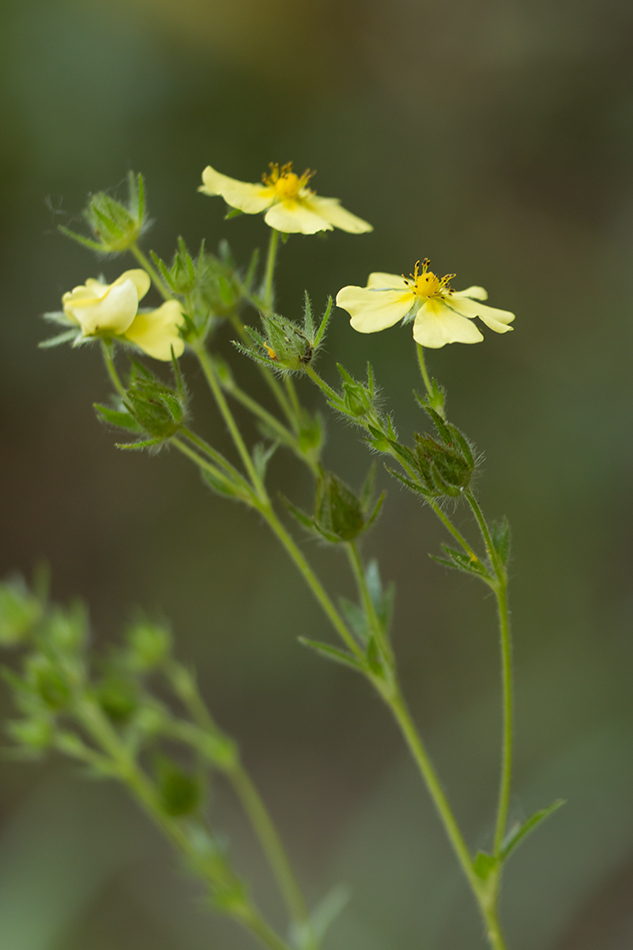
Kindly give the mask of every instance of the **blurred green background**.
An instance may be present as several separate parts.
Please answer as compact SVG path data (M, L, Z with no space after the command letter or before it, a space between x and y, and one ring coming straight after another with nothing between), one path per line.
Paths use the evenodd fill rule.
M183 659L195 664L217 720L236 736L276 818L312 902L343 881L353 898L327 940L330 950L474 950L484 945L474 907L423 790L386 712L362 681L305 653L296 636L329 636L322 616L293 570L254 516L211 495L182 458L118 453L90 407L109 393L96 349L37 351L46 330L37 314L58 308L61 293L102 270L113 280L122 262L99 263L56 233L58 223L76 227L87 192L118 185L130 167L145 173L155 226L145 243L168 257L180 232L194 248L204 235L212 248L225 235L240 261L268 238L260 218L223 221L223 202L196 194L203 166L254 181L272 160L318 169L314 186L376 225L370 236L293 237L281 253L279 303L286 315L298 314L304 287L319 306L345 283L363 283L370 270L406 271L427 255L440 273L457 271L457 288L483 283L494 305L517 311L516 331L475 347L451 346L429 356L431 369L449 389L451 415L486 454L480 497L490 515L507 514L513 527L512 598L515 643L518 756L512 814L518 819L562 796L569 804L523 846L508 868L502 911L513 950L624 950L633 944L633 721L631 427L633 420L633 7L624 0L294 0L4 0L0 7L0 273L1 568L27 573L44 558L52 565L54 597L88 600L99 646L115 635L138 605L173 622ZM154 831L116 787L86 782L63 761L31 766L4 758L0 767L0 949L5 950L241 950L251 939L200 907L198 896ZM497 784L499 683L493 604L478 586L428 560L443 537L431 514L391 482L386 511L364 548L398 584L395 637L405 689L473 848L487 845ZM370 358L403 433L422 422L410 392L418 383L409 329L360 337L338 310L321 369L333 381L336 359L358 374ZM282 913L260 857L229 795L219 784L212 809L259 901L278 922ZM361 480L369 458L356 433L330 417L327 457L352 484ZM194 364L185 357L198 429L226 444ZM307 502L309 483L289 456L273 462L272 481L300 502ZM306 551L342 593L350 591L340 558L306 541ZM265 398L253 369L237 358L239 378ZM0 711L11 713L5 690Z

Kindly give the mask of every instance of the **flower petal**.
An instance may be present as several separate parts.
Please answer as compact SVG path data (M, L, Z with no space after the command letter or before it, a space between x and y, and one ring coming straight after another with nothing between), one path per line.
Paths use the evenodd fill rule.
M308 197L301 197L300 200L302 205L319 216L332 225L349 233L363 233L373 231L372 225L343 208L338 199L322 197L312 194Z
M409 289L405 279L402 275L398 275L381 272L373 272L368 276L367 288L384 289Z
M64 301L64 309L68 316L80 324L84 337L103 332L111 332L117 334L123 334L134 320L138 307L138 296L136 287L132 280L127 279L120 284L107 287L107 292L99 297L93 296L92 300L82 295L76 303L73 297Z
M172 346L176 357L180 357L184 350L184 342L178 332L178 327L184 321L180 305L176 300L169 300L157 309L148 313L138 313L124 335L126 339L134 343L150 356L156 359L166 361L170 360Z
M449 343L459 342L464 343L477 343L484 339L477 326L452 310L442 301L436 298L429 301L419 310L414 322L413 335L417 343L428 348L439 348Z
M511 312L490 307L486 305L464 298L455 299L454 295L445 301L455 312L471 319L478 317L492 330L499 333L504 333L514 328L507 325L515 319L515 315Z
M148 273L144 270L140 269L132 269L123 273L111 286L113 287L118 286L124 281L130 279L136 287L139 301L146 295L151 285L151 280Z
M483 287L477 286L472 286L462 291L454 291L452 296L459 298L467 297L468 298L473 298L479 300L486 300L488 297L488 293Z
M202 173L203 185L198 188L200 192L212 196L221 195L227 204L245 213L254 214L258 213L270 206L274 199L274 193L272 189L262 184L254 184L238 181L215 171L211 166L207 166Z
M321 231L333 229L333 225L318 213L310 209L303 199L289 199L288 200L276 203L268 210L264 217L265 222L271 227L285 233L294 233L313 234Z
M392 326L401 320L411 308L415 300L415 296L411 291L393 290L377 290L352 286L346 286L337 293L336 305L350 313L352 327L359 332L364 333L376 332Z

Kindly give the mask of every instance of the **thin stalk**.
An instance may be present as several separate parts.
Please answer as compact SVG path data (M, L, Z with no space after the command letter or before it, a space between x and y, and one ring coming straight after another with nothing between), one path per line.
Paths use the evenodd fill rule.
M499 854L505 834L510 798L513 761L513 692L510 631L507 598L507 584L500 584L496 593L499 619L502 677L503 732L502 749L502 762L497 819L494 843L495 854Z
M346 544L346 548L349 560L366 616L380 650L389 663L390 667L393 668L394 662L393 650L388 642L382 625L376 612L375 607L368 588L357 544L353 541Z
M123 399L126 395L126 391L120 379L115 366L112 353L112 346L102 341L102 351L105 364L110 380L119 394Z
M311 933L311 923L308 909L274 824L256 788L242 764L239 762L226 773L235 790L265 853L289 912L295 925ZM312 944L316 947L316 942L312 936Z
M156 287L165 300L173 299L173 296L163 281L158 272L152 263L140 249L136 243L130 246L130 251L140 264L142 268L147 271Z
M245 768L239 760L225 769L225 773L235 790L263 849L294 924L310 935L312 947L316 948L317 944L312 931L309 913L304 897L295 876L274 823L256 787ZM186 687L182 688L182 667L171 660L165 671L176 692L200 728L213 735L220 736L224 735L213 718L199 692L192 676L186 675Z
M502 698L503 720L502 761L498 808L494 844L495 854L499 854L505 833L510 799L513 759L513 693L510 628L507 595L507 577L505 568L495 550L489 528L482 510L472 492L467 492L466 496L477 521L491 561L498 579L493 587L497 602L499 622L502 678Z
M278 247L280 232L275 229L271 229L271 233L269 241L265 274L263 299L264 307L269 313L272 309L274 300L274 272Z
M257 494L262 501L267 500L267 495L263 484L255 468L251 457L240 433L232 413L227 403L207 352L202 344L198 343L193 347L214 397L250 479Z
M225 471L232 476L236 474L236 469L222 455L203 439L185 427L181 427L180 431L187 439L195 445Z
M364 660L364 654L350 633L326 591L295 542L279 520L270 505L260 509L267 522L286 550L303 576L326 615L345 644L358 659Z
M213 465L194 451L185 443L176 437L172 437L170 441L173 446L197 465L210 473L215 478L226 483L227 488L235 487L235 479L231 477L225 472ZM240 474L239 478L243 481L244 489L248 488L250 491L250 487ZM253 502L255 502L255 497L253 494Z
M468 849L428 754L412 720L402 694L398 691L394 696L386 699L422 776L457 858L478 902L481 906L479 880L475 874Z
M477 521L488 555L499 580L505 579L505 573L495 550L487 523L482 511L474 495L471 491L466 491L465 495Z
M423 348L420 344L416 344L418 361L420 370L428 395L432 397L433 392L430 378L427 369L424 355Z
M79 717L94 740L111 758L118 768L121 779L125 782L145 810L172 843L213 889L217 882L206 873L182 825L164 812L152 784L121 741L116 732L95 704L87 699L78 699L77 710ZM250 903L229 912L261 940L271 950L290 950L270 927Z

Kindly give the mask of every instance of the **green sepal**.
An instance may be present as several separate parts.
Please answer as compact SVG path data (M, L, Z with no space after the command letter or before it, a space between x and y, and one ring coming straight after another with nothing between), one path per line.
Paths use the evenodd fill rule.
M142 431L142 429L131 414L126 411L116 410L102 404L94 403L93 406L100 420L114 426L134 432Z
M563 799L559 799L547 807L536 812L525 821L511 830L502 843L500 854L502 860L505 861L513 850L543 821L551 815L567 802Z
M351 668L357 671L362 671L362 667L352 655L346 652L333 647L327 644L312 640L302 637L298 637L298 641L303 645L311 649L323 657L334 662Z
M81 336L81 330L71 329L55 336L39 342L38 347L42 349L52 348L74 340L79 336Z
M313 534L320 534L314 522L314 518L308 515L295 505L285 496L280 492L278 496L284 506L293 517L307 530Z
M397 471L387 466L385 466L387 472L415 493L420 494L427 498L433 497L433 493L424 488L423 486L414 482Z
M241 210L236 208L232 208L224 215L224 220L227 221L232 219L243 214Z

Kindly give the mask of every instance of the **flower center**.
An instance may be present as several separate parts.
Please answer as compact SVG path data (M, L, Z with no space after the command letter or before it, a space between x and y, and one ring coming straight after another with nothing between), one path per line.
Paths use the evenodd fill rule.
M414 273L410 275L410 279L404 278L410 290L418 297L427 299L435 297L444 297L454 293L449 283L455 276L455 274L448 274L440 278L432 272L428 271L429 259L424 259L421 264L417 261L414 269Z
M292 163L288 163L280 167L277 163L270 163L270 173L263 176L263 183L272 189L278 200L282 201L296 199L301 191L306 187L307 183L314 173L307 169L301 177L292 171Z

